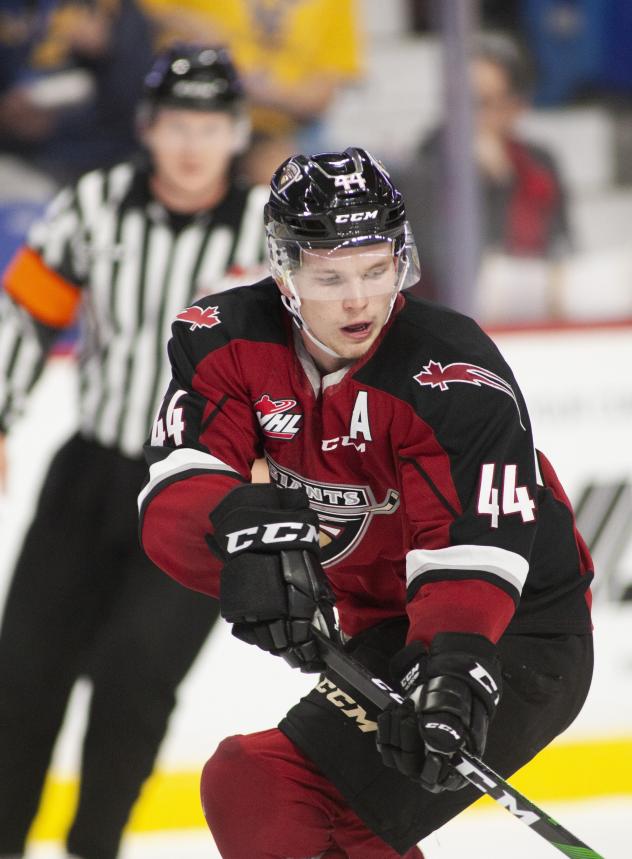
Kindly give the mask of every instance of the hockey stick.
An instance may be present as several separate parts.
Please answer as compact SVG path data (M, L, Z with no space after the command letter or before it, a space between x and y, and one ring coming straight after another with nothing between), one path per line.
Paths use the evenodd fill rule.
M478 758L462 749L453 760L456 770L479 790L489 796L561 852L572 859L604 859L604 857L589 847L525 797ZM314 635L318 642L321 655L325 664L381 710L385 709L393 702L402 703L404 699L385 682L372 674L319 629L313 628Z

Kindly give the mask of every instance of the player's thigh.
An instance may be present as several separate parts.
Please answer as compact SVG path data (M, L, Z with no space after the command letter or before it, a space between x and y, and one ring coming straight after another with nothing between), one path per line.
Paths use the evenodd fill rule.
M503 692L497 713L490 727L485 759L490 765L506 776L516 771L568 727L580 711L589 691L593 667L592 635L507 635L500 640L500 648L503 676Z
M333 836L337 844L342 851L342 855L348 859L425 859L419 847L412 847L403 854L390 847L379 837L373 833L351 809L347 808L334 822Z
M277 729L252 734L232 736L222 741L204 768L201 781L201 797L205 817L222 855L230 859L271 859L275 857L308 857L326 854L336 847L332 838L332 821L341 814L341 798L331 784L327 782L308 759Z
M344 859L397 859L400 855L366 827L333 785L277 728L253 734L230 737L222 742L204 769L201 782L201 796L206 819L222 853L228 859L245 859L319 856ZM415 847L405 854L405 859L423 859L421 852Z

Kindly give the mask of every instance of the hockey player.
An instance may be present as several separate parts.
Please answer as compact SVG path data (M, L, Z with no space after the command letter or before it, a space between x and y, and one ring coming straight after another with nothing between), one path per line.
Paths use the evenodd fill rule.
M82 315L83 333L79 371L80 430L55 455L9 588L0 637L0 857L19 857L36 811L50 757L74 681L82 674L91 678L93 690L83 751L79 801L67 840L68 852L82 859L114 859L129 812L151 770L175 702L175 691L207 637L218 613L216 601L184 589L156 571L138 546L136 499L144 474L142 448L170 373L165 348L171 318L183 304L225 283L225 274L262 263L266 252L262 216L267 189L243 187L232 176L234 156L244 142L244 98L231 58L223 49L185 45L164 51L151 69L139 113L139 126L149 159L89 173L59 194L6 271L0 335L0 432L9 430L58 332Z
M238 638L278 655L307 672L323 669L310 633L312 618L331 625L334 600L347 648L377 674L399 684L410 699L378 716L370 703L331 671L272 730L223 740L201 776L203 809L222 856L231 859L421 857L417 843L479 796L449 765L461 743L507 777L570 725L584 703L593 670L590 604L591 559L574 525L572 509L547 459L534 451L527 408L512 373L493 343L470 318L401 293L416 280L417 262L401 196L382 166L360 148L343 152L290 158L275 173L265 214L272 279L203 300L177 315L169 348L173 376L148 445L149 479L139 498L143 546L155 563L188 587L219 596L221 612ZM265 452L273 484L248 484L252 462Z

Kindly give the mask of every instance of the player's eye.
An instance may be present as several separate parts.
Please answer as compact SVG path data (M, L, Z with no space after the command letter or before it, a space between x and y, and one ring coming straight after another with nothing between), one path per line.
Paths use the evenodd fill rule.
M383 265L377 266L372 269L364 276L371 279L377 279L381 277L386 273L387 269L386 263Z

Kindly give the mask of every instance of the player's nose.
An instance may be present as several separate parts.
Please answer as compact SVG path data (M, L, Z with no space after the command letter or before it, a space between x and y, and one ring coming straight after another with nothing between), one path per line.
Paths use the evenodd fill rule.
M345 286L343 301L344 308L361 308L367 305L368 301L368 290L361 280L357 279L349 282Z

